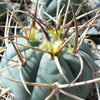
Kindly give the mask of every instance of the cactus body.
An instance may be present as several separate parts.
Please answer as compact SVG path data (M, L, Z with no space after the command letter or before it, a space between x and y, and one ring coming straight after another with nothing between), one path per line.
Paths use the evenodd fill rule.
M34 82L39 83L52 84L56 82L60 83L61 84L66 84L66 82L62 76L59 72L53 58L51 58L50 54L44 53L44 54L40 52L30 49L26 49L25 47L19 46L19 48L22 54L24 55L24 50L26 53L26 60L22 67L22 73L25 81L28 82ZM23 85L21 84L12 82L3 78L0 79L2 82L3 86L8 87L10 87L14 94L18 100L22 100L23 98L26 100L43 100L49 95L52 90L52 88L46 87L28 86L29 89L32 93L31 97L26 91ZM80 70L80 62L78 58L74 56L72 55L74 54L67 52L69 51L65 51L58 55L58 58L63 71L69 82L72 82L74 79L78 74ZM67 88L64 89L65 91L72 94L85 99L88 95L92 87L92 84L88 84L90 85L79 86L75 87ZM77 82L84 81L88 80L92 78L92 72L87 63L83 58L83 62L84 66L82 75L81 75L77 81ZM0 73L3 75L8 77L12 79L12 78L16 80L21 80L20 78L18 66L13 68L7 70L7 71ZM11 43L4 54L6 57L18 60L18 56L17 56L16 52L13 47ZM82 49L78 52L81 54L89 61L94 70L95 70L96 66L91 57L81 48ZM1 63L2 68L1 69L5 68L16 63L13 62L2 58ZM16 41L19 43L30 46L34 46L38 44L32 42L30 43L25 40L25 39L20 38ZM73 98L60 94L60 99L62 100L66 100L67 97L68 99L69 100L74 100ZM53 100L56 99L56 96L54 96L49 100ZM85 46L87 45L85 44L84 44ZM84 49L84 46L83 47Z
M42 9L41 13L42 17L46 19L47 18L48 19L47 15L46 17L44 13L45 12L53 17L55 17L57 12L55 11L57 11L57 7L58 3L59 0L39 0L39 3L40 1L43 5L42 4ZM60 9L65 5L65 6L63 10L62 14L65 14L67 6L68 0L61 0ZM77 4L81 4L83 0L71 0L71 2L75 4L76 3ZM68 16L68 20L67 18L68 21L72 19L72 16L73 18L72 12L70 12ZM73 5L73 6L74 11L75 13L78 8L78 6ZM71 11L71 7L70 10Z
M61 84L67 83L66 82L62 76L60 74L54 61L50 56L49 54L44 54L42 57L40 64L39 69L37 76L38 76L36 80L36 83L45 83L49 84L47 83L51 84L57 82ZM34 87L32 95L32 100L36 100L34 99L41 100L39 99L43 100L49 95L52 90L52 89L45 87L47 88L41 87ZM61 55L59 55L59 60L62 67L63 71L68 79L69 81L70 82L75 79L74 78L74 77L67 63L66 63ZM80 92L79 87L75 87L73 88L65 89L66 91L73 94L81 97L81 96ZM64 99L68 98L68 100L73 100L73 99L63 95L60 95L60 99L62 100L66 100ZM56 100L55 96L54 96L49 100Z
M72 41L67 39L70 39L67 37L66 39L66 30L63 29L65 33L63 35L61 31L59 31L55 26L55 29L51 27L48 23L43 22L39 19L33 16L33 18L40 26L43 31L42 33L37 31L36 32L37 28L33 25L30 29L28 36L27 33L23 36L19 36L12 42L9 45L5 51L1 61L0 72L1 70L0 76L1 74L0 79L4 87L10 87L11 90L14 94L17 100L48 100L47 97L51 94L52 90L55 90L55 92L50 99L51 100L56 100L56 98L58 98L57 100L76 100L73 98L81 98L86 99L91 89L93 84L78 86L60 88L56 87L56 88L51 86L51 87L47 86L43 87L43 84L48 84L48 85L56 83L63 85L68 84L70 85L72 81L78 82L87 81L92 79L93 71L95 72L97 67L95 63L94 64L94 59L91 51L87 44L83 43L81 47L77 53L77 49L72 51L73 47L74 47L76 42L74 37L73 35L74 41L71 37ZM56 16L57 2L59 0L40 0L40 2L45 3L42 10L46 12L52 16ZM27 86L32 95L29 95L25 88L24 84L12 81L9 79L17 80L22 82L22 77L25 82L29 82L38 83L37 87L36 84L29 86ZM65 3L65 9L64 7L63 13L65 13L68 0L62 0L60 7L61 8ZM80 73L80 69L82 68L82 60L83 62L83 70L82 70L80 75L76 81L75 80L79 73ZM84 0L72 0L73 3L80 3ZM4 69L10 66L17 64L17 66L8 69L4 71ZM64 45L66 40L66 43L70 42L69 45L67 44L62 47L63 43ZM74 96L70 96L66 95L66 92ZM60 92L62 91L60 90L65 90L65 94ZM2 76L5 76L9 78L8 80ZM81 59L80 61L80 58L76 55L80 55ZM42 15L44 18L44 15L42 11ZM74 9L77 10L76 6ZM69 15L71 17L67 17L69 18L73 17ZM10 39L10 35L8 38ZM79 41L77 44L79 45ZM91 69L90 67L92 67L92 71ZM61 75L61 71L63 72ZM25 29L24 32L26 32ZM34 20L33 23L34 24Z
M26 52L26 57L27 57L25 62L22 67L22 73L25 81L28 82L35 82L36 77L38 69L39 63L39 62L41 58L42 53L37 51L31 50L33 49L28 49L21 46L19 46L19 48L20 50L24 57L24 54L25 56L24 51ZM15 83L5 79L1 78L0 80L1 80L3 85L6 87L10 87L13 92L15 95L16 99L21 100L23 100L24 97L24 100L29 100L30 96L26 91L23 85L21 84ZM16 80L21 80L20 77L19 71L19 67L17 65L16 67L9 69L1 74L3 75ZM4 54L7 57L12 59L17 60L19 59L17 55L16 56L16 52L11 43ZM5 68L11 65L16 64L15 62L9 61L3 58L1 61L1 65L2 67L0 68ZM20 38L16 41L25 45L31 46L35 46L35 44L33 43L29 43L24 39ZM29 89L32 93L33 88L32 86L28 86Z

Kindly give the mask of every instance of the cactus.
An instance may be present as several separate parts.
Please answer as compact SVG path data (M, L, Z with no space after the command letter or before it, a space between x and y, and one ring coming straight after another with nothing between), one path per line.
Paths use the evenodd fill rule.
M91 80L93 75L92 72L96 72L96 68L97 68L96 64L94 63L94 59L91 51L87 44L83 42L82 46L80 46L80 41L77 42L77 47L75 43L76 40L74 32L70 37L66 38L66 33L69 29L62 29L65 31L60 31L60 29L55 30L48 24L44 24L41 20L37 18L35 14L31 14L29 11L31 19L34 19L32 24L31 25L30 30L28 33L22 24L21 25L19 20L19 23L22 27L24 30L24 35L12 35L8 38L10 42L7 48L2 56L1 62L0 79L4 87L10 87L11 91L13 92L15 96L15 100L45 100L67 100L65 99L72 100L78 99L82 100L86 98L90 92L93 84L89 84L87 85L85 84L81 86L79 86L67 87L71 85L71 84L79 82ZM36 30L35 24L36 22L41 27L42 31L40 31ZM66 87L59 87L65 85L67 85L65 84L69 85ZM48 28L46 29L46 31L44 27ZM76 49L79 47L81 49ZM5 39L6 37L2 38ZM80 38L84 39L83 37ZM74 47L76 46L77 48Z
M50 16L52 16L52 17L56 17L56 14L57 14L57 6L58 6L58 4L60 4L60 9L59 10L62 9L64 5L64 8L62 12L62 15L65 14L66 11L67 5L68 4L68 0L39 0L40 4L43 4L41 5L42 7L41 7L42 9L41 9L41 14L40 14L43 17L43 20L45 18L45 19L48 19L48 16L45 15L45 13L49 14ZM79 4L80 5L83 2L83 0L71 0L71 1L74 4L73 8L75 13L76 12L78 8L78 6L75 5L75 4ZM71 20L73 16L71 11L71 7L69 12L67 21ZM44 12L46 12L44 13ZM36 0L35 1L36 1Z
M26 49L20 46L19 49L20 49L22 54L24 55L24 51L25 49L26 54L24 57L25 59L24 63L22 67L22 71L23 75L25 81L31 82L31 81L35 82L36 75L38 70L39 63L41 58L42 53L29 49ZM4 86L9 87L10 87L13 92L18 95L17 98L18 100L22 100L25 96L26 100L29 100L29 96L30 97L28 93L25 90L22 84L19 84L11 82L8 80L3 79L3 80L1 79L2 82ZM19 70L18 68L18 64L15 68L12 68L8 70L1 74L7 76L10 78L17 79L19 80L20 78ZM7 57L17 60L19 59L17 55L16 56L16 52L12 45L11 43L5 52L4 56L5 55ZM5 59L2 59L1 62L1 67L2 65L4 69L5 68L14 64L16 65L16 62L9 61ZM21 38L21 40L19 37L18 41L19 43L23 43L25 46L25 44L29 46L29 45L33 46L35 44L29 43L27 43L26 40ZM31 92L33 88L34 87L28 87ZM27 57L26 59L25 56ZM10 74L11 72L12 74ZM33 74L34 72L34 76ZM13 73L12 72L13 70Z

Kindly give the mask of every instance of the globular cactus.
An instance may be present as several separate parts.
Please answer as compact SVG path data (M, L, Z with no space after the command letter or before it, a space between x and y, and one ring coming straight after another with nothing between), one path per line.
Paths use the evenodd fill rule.
M53 17L56 17L57 15L57 7L59 4L59 10L63 8L62 13L62 15L65 14L68 2L68 0L39 0L40 3L41 13L40 15L44 18L47 19L49 19L47 15L47 14ZM72 0L70 1L74 4L73 5L74 12L76 12L79 6L83 1L84 0ZM68 14L68 18L67 21L71 20L73 16L72 14L71 7L70 10Z
M34 19L31 27L29 33L26 33L25 29L24 28L25 35L23 36L15 35L9 36L10 43L2 56L1 63L0 79L4 87L10 87L11 91L13 92L15 96L15 100L45 100L74 100L76 99L81 100L86 99L86 98L90 92L93 84L89 84L87 85L85 84L81 86L72 86L71 88L71 84L73 84L79 82L91 80L94 72L96 71L97 66L94 62L94 59L91 51L87 44L83 42L83 46L80 41L77 41L77 45L76 47L75 40L76 42L75 33L73 33L71 37L66 38L66 32L68 32L68 29L64 29L63 28L64 32L59 30L61 29L54 30L49 24L45 24L33 14L30 13L30 17ZM41 27L42 31L36 31L35 22ZM83 37L79 37L83 39L85 38ZM12 38L16 38L13 41ZM48 28L46 29L46 31L44 27ZM73 40L71 39L74 38Z

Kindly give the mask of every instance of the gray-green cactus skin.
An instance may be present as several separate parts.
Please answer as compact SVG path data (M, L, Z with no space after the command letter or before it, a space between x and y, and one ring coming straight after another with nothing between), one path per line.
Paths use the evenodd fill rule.
M23 63L22 72L23 76L25 81L29 82L33 81L31 82L35 82L35 80L37 73L39 64L42 54L41 52L35 51L34 50L25 48L21 46L19 46L19 48L23 55L24 55L24 50L26 53L27 58L26 60L24 64ZM5 79L0 79L2 82L2 84L6 87L10 87L14 94L18 94L14 96L16 97L16 99L20 100L24 100L23 99L25 96L25 100L29 100L30 96L26 91L22 84L18 84ZM21 80L20 78L19 69L17 65L15 68L12 68L8 70L1 74L3 75L13 79L20 80ZM5 52L4 55L7 57L17 60L19 60L19 59L14 48L13 47L11 43ZM5 68L11 65L16 64L15 62L9 61L5 59L3 59L2 58L1 63L2 68ZM34 43L30 43L28 42L24 39L22 38L20 38L16 41L19 43L21 43L25 45L31 46L35 46L35 44ZM28 87L31 92L32 92L33 87L29 86Z
M57 12L57 8L58 2L60 0L39 0L39 2L41 2L43 4L41 8L42 8L41 13L42 17L46 19L47 18L48 19L47 15L46 17L44 13L45 12L50 15L50 16L55 17ZM68 0L61 0L60 9L65 5L64 9L63 10L62 15L65 14L68 2ZM80 4L84 1L82 0L71 0L72 3L76 4ZM71 13L69 13L67 21L71 20L73 17L71 9L71 7L69 12ZM79 6L77 6L73 5L74 13L75 13ZM35 0L35 1L36 1L37 0Z
M20 50L24 57L24 52L26 52L26 56L27 58L25 62L22 67L22 73L25 81L28 82L44 83L51 84L57 82L61 84L66 84L66 82L62 76L59 72L53 58L51 58L50 54L44 53L27 48L20 46L19 47ZM24 97L24 100L43 100L49 95L52 90L52 88L45 87L29 86L28 87L32 94L31 96L27 93L23 85L21 84L10 81L1 77L0 78L0 79L4 87L10 87L12 91L17 99L18 100L23 100ZM65 50L60 53L59 52L58 58L63 71L66 77L68 78L69 82L72 82L74 79L78 74L80 70L80 62L78 58L79 57L76 57L71 53ZM67 92L85 99L88 95L92 87L92 84L88 84L90 85L77 86L77 87L66 88L63 90L67 91ZM6 76L9 78L21 81L19 71L19 66L16 66L1 73L1 75ZM83 63L84 67L82 75L80 77L77 81L77 82L84 81L91 79L92 79L92 72L87 62L83 58ZM92 56L92 52L90 55L91 50L89 48L81 49L87 46L85 43L79 51L79 53L87 59L95 71L97 66L96 65L93 60ZM13 46L10 44L7 49L4 53L5 56L12 59L17 60L19 59ZM37 47L38 43L38 41L34 43L35 42L28 42L24 39L22 38L18 38L17 41L19 43L29 46ZM11 61L10 61L3 58L1 60L1 69L5 68L14 64L16 63ZM69 100L75 100L72 98L61 94L60 97L61 100L66 100L67 97L68 99ZM49 100L56 100L56 97L54 96ZM85 52L86 51L88 52Z

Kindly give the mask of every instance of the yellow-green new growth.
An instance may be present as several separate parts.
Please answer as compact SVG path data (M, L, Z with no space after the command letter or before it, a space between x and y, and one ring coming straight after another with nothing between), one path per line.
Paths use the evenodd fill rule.
M72 48L70 43L68 43L68 51L71 52L72 52Z
M40 45L41 49L47 49L47 39L45 38L44 40L42 37L41 44Z
M54 54L58 51L61 46L63 42L64 41L59 40L61 41L56 41L54 47Z
M32 27L32 28L29 35L29 41L33 42L34 40L35 42L35 27Z

